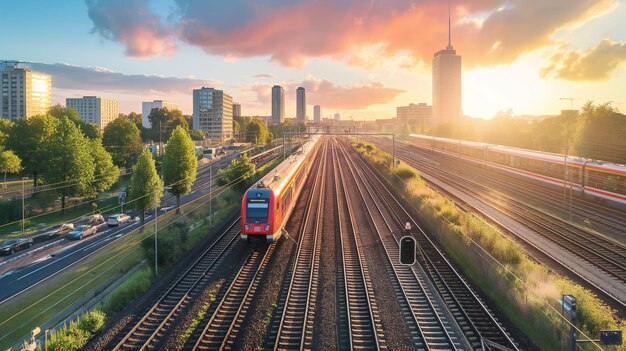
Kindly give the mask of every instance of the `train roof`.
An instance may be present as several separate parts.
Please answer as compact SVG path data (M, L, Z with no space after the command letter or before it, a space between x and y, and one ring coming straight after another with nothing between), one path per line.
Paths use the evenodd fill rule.
M265 188L274 190L276 192L280 192L283 187L287 185L286 183L295 173L300 165L319 140L319 136L313 136L291 155L258 181L252 188L260 189Z
M520 156L539 159L557 163L563 163L566 155L553 153L531 150L499 145L485 143L481 142L467 141L461 140L461 145L472 147L489 147L490 150L496 150L503 153ZM620 172L626 172L626 165L612 163L575 156L567 155L567 163L573 163L582 165L585 164L593 165L599 168ZM410 134L411 137L422 139L432 140L453 143L458 143L459 139L436 137L419 134Z

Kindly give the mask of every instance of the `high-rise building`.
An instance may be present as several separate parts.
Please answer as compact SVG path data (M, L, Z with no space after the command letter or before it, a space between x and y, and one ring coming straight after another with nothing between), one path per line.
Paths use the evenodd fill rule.
M306 97L305 88L301 87L298 87L296 91L296 120L299 122L306 122Z
M206 134L208 138L221 140L228 139L233 137L233 108L232 97L228 94L220 90L202 87L203 88L193 90L193 127L200 130Z
M432 107L424 103L414 104L412 103L407 106L398 106L397 109L397 115L396 115L398 122L404 123L414 127L422 129L422 128L429 129L432 127Z
M82 121L86 123L96 123L101 129L105 128L107 124L116 119L119 115L118 101L114 99L110 99L93 96L85 96L81 98L66 98L66 106L69 108L74 108L80 116Z
M280 123L284 122L285 116L285 109L284 90L281 86L277 85L272 87L272 114L271 123Z
M241 105L238 103L233 103L233 117L241 117Z
M340 119L340 115L337 111L334 115L334 119L335 121L339 121Z
M16 64L12 66L6 66L4 70L0 73L1 94L0 99L0 117L13 120L23 117L27 118L36 115L47 113L51 106L51 76L47 74L32 71L31 69L20 67Z
M159 109L166 108L171 111L172 110L178 110L179 108L177 104L172 103L162 100L155 100L151 102L142 102L142 126L145 128L151 128L151 124L148 117L153 109L157 108Z
M321 121L321 106L319 105L314 105L314 122L316 123L320 123Z
M432 72L433 102L433 118L435 124L447 122L457 122L461 120L462 114L462 98L461 83L462 75L461 56L457 55L451 43L450 22L450 14L449 17L449 29L448 46L443 50L434 53Z

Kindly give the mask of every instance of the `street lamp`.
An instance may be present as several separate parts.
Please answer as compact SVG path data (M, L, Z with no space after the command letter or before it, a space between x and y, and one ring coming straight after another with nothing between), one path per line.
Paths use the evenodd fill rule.
M158 198L157 196L158 192L156 190L154 191L155 203L154 213L155 217L154 225L155 231L154 241L155 261L155 277L158 276L158 207L159 207L157 203L158 202ZM168 186L163 188L164 190L168 190L172 188Z
M27 179L28 181L28 177L23 177L22 180L22 216L21 231L22 235L24 234L25 218L25 191L24 184Z

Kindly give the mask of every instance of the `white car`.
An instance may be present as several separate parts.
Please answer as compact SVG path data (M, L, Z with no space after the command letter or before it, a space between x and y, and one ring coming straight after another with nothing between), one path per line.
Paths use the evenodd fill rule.
M109 215L107 223L110 227L119 225L127 222L130 221L130 216L129 216L125 214L115 214L110 216Z

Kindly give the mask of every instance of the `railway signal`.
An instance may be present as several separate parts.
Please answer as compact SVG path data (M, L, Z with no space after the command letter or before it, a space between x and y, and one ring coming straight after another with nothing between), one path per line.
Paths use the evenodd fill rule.
M410 223L407 222L404 231L404 236L400 240L400 264L405 265L411 266L415 263L416 257L416 240L412 237L410 229L411 229Z

